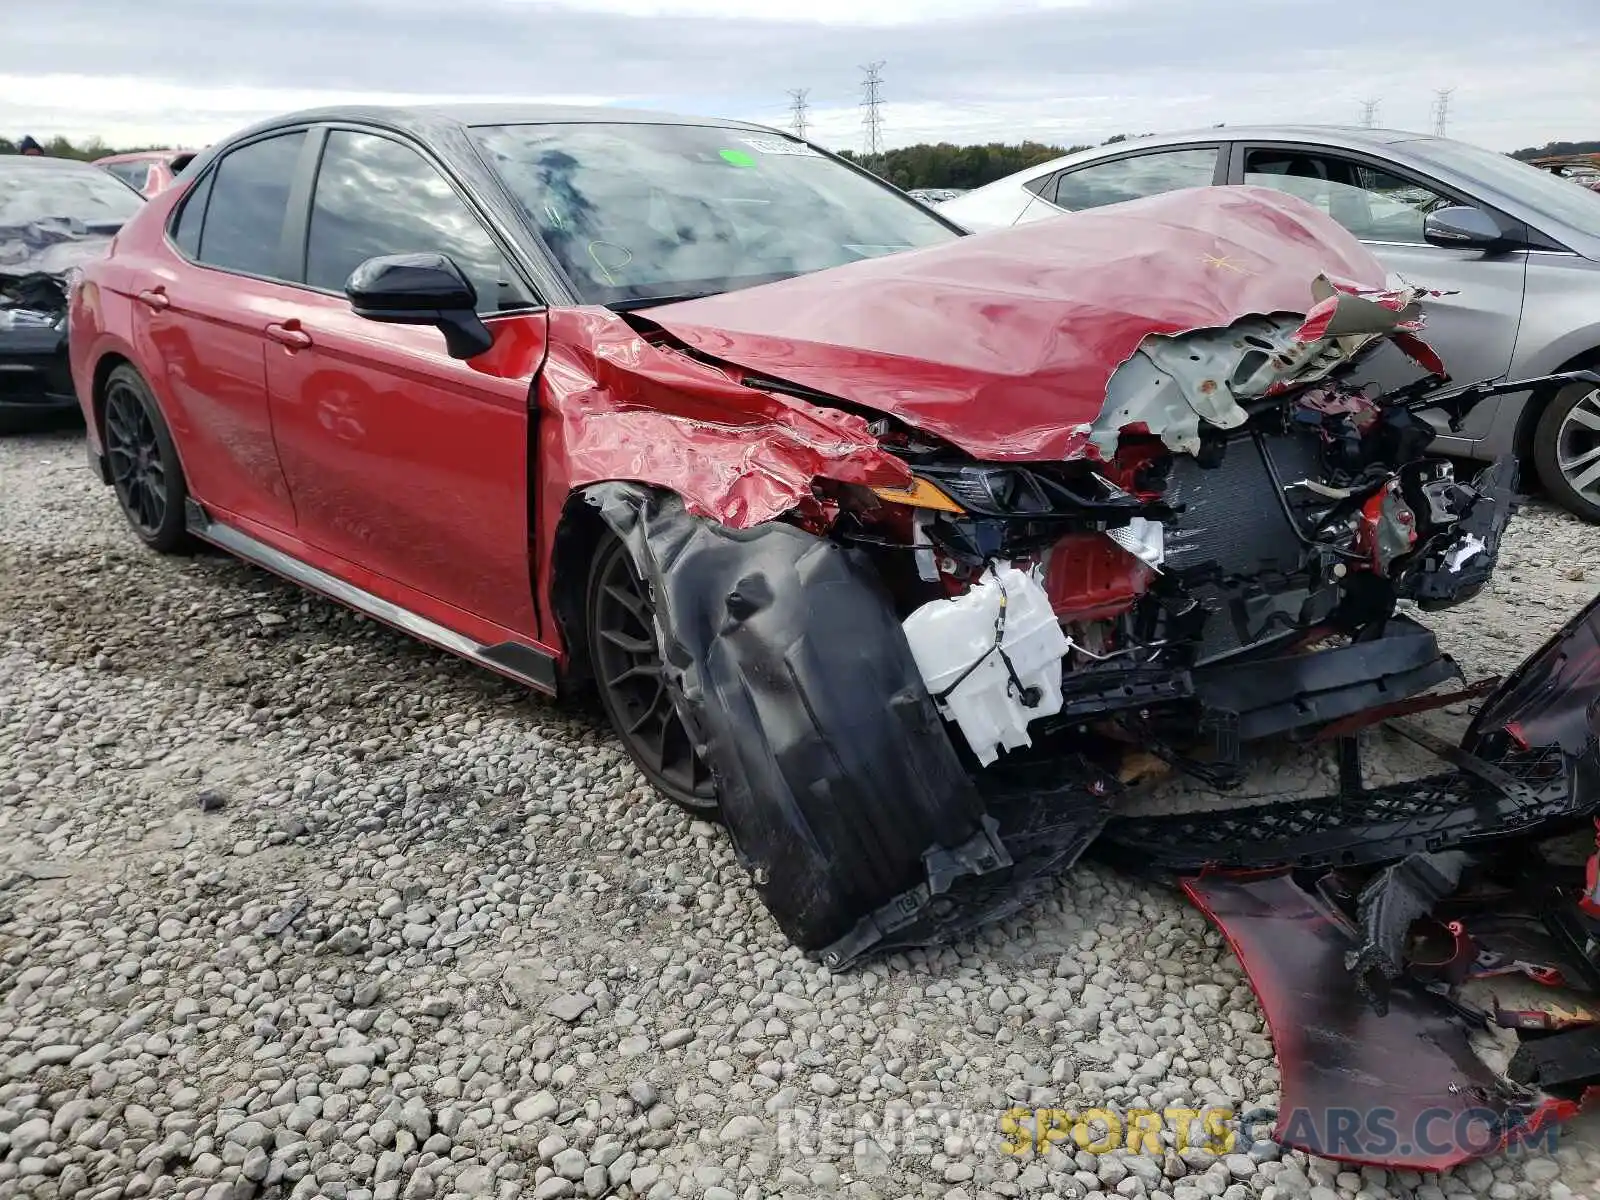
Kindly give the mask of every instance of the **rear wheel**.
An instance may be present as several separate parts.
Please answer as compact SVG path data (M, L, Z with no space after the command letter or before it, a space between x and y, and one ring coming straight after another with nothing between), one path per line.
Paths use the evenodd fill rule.
M1579 382L1560 389L1540 416L1534 437L1533 454L1536 469L1551 498L1585 520L1600 523L1600 389L1589 383Z
M678 713L662 664L649 589L637 572L622 540L608 534L591 567L586 610L587 634L596 686L606 714L636 765L657 790L691 814L706 818L718 817L717 797L710 773L697 753Z
M186 483L170 432L146 383L134 368L125 364L114 369L107 380L103 408L103 441L113 488L126 519L141 540L160 553L174 553L187 548L190 542L185 523Z

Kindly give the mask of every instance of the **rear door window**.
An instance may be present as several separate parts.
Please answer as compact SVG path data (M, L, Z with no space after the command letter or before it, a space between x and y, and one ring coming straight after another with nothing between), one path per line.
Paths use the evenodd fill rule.
M306 134L303 130L254 142L226 154L212 171L210 194L196 257L204 264L226 270L271 278L281 277L284 271L280 249L292 182Z
M172 232L174 242L186 257L197 258L201 232L210 191L216 176L214 172L208 174L192 189L191 194L184 199Z
M1041 194L1059 207L1071 211L1089 209L1191 187L1211 185L1215 180L1219 147L1207 146L1142 154L1067 170L1055 178L1053 193L1048 186Z

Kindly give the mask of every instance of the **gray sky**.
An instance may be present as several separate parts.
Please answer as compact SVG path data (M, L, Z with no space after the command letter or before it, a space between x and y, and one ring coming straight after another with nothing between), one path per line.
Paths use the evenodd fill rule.
M1112 134L1263 121L1357 122L1363 98L1378 97L1380 125L1430 129L1434 89L1452 87L1449 133L1502 151L1552 139L1600 138L1600 0L808 0L779 7L777 0L93 0L0 1L0 116L6 136L99 135L109 143L202 144L263 116L308 105L349 100L521 98L640 106L788 124L788 88L810 88L811 136L834 149L861 147L861 64L884 59L884 134L890 146L926 140L1098 141Z

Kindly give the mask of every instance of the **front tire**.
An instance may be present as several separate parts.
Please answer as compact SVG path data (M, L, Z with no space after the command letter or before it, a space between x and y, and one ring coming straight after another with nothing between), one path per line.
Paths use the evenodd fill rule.
M688 813L704 819L719 819L718 801L710 772L697 753L681 719L663 667L649 588L639 575L623 541L608 532L593 561L587 591L586 634L596 688L606 715L639 770L659 792Z
M102 411L102 436L113 487L124 516L142 542L159 553L171 554L186 550L192 545L186 526L187 485L169 429L147 384L132 365L116 366L106 381Z
M1589 522L1600 523L1600 388L1586 382L1577 382L1560 389L1541 414L1536 428L1533 446L1534 465L1550 497L1563 507Z

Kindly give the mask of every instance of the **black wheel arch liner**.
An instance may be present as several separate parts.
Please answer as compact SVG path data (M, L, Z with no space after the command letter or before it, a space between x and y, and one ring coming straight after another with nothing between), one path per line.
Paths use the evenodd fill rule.
M559 678L562 695L585 696L592 692L593 682L584 610L591 568L608 528L581 488L568 493L555 529L550 552L549 613L559 635L561 647Z
M791 525L774 521L738 531L688 514L676 495L615 482L585 488L585 497L626 545L653 593L663 657L683 722L715 778L723 818L755 888L788 938L836 968L912 926L959 878L1007 871L1013 860L928 694L887 594L863 556Z

